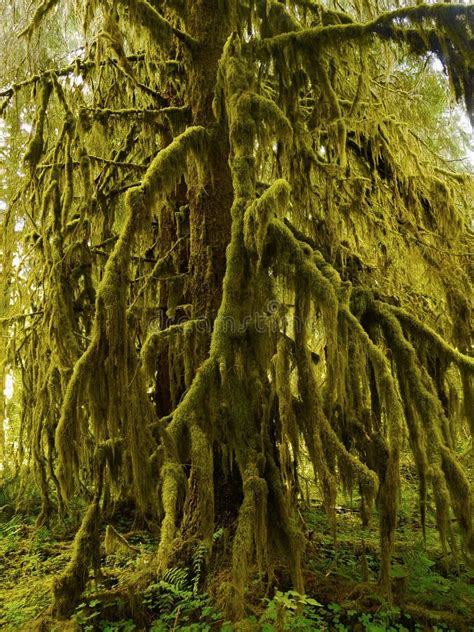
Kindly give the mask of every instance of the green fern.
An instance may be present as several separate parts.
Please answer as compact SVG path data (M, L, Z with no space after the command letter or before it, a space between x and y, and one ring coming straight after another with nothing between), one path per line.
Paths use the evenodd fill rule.
M214 543L215 542L216 542L223 536L224 532L224 528L222 527L221 527L216 531L214 532L212 538Z
M181 591L189 591L191 588L189 573L189 569L184 567L172 567L165 572L162 578L162 583L168 584Z
M192 560L193 582L193 594L197 594L199 592L199 588L209 551L209 547L205 542L200 542L196 548L193 555Z

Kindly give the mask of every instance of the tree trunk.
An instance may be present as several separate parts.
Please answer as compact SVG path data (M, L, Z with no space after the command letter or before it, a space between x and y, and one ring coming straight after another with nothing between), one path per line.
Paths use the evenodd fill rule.
M222 295L222 283L225 271L225 251L230 238L231 218L230 211L233 198L232 180L228 163L229 157L228 134L216 122L212 107L215 91L218 63L225 43L231 31L234 17L231 10L227 11L217 8L215 0L200 0L190 3L187 25L188 32L200 43L193 54L189 82L189 99L193 124L205 126L210 135L209 163L206 167L207 180L204 187L198 183L196 173L190 178L190 270L191 274L190 291L194 307L194 317L214 320Z

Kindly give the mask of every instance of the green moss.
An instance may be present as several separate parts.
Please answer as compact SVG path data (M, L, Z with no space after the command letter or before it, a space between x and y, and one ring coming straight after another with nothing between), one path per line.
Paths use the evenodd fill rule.
M64 572L55 580L53 588L54 599L53 610L55 616L61 619L69 618L80 601L82 593L87 585L91 565L97 573L100 568L100 555L99 551L100 539L99 535L100 523L100 508L98 500L94 500L88 508L81 525L74 539L72 556Z
M266 240L266 235L268 224L273 217L282 218L286 211L289 203L290 193L290 188L288 184L285 180L276 180L263 194L263 195L250 205L245 212L243 229L244 233L244 242L248 250L252 253L256 253L259 261L261 260Z
M403 371L404 376L400 383L404 388L402 395L406 405L414 408L423 424L416 429L416 435L425 439L417 439L416 450L426 451L422 459L430 463L429 473L436 502L438 524L443 545L446 549L447 538L452 538L451 527L449 520L449 507L451 506L460 524L462 540L468 554L472 555L472 531L473 527L472 498L472 491L462 467L457 462L450 445L450 438L445 431L449 426L442 406L437 396L434 384L420 368L417 360L416 351L404 335L401 325L388 307L379 302L375 302L372 308L379 318L396 357L399 371ZM455 500L461 496L468 501L461 504ZM414 419L413 413L409 411L408 418Z
M90 398L89 407L92 414L92 423L97 437L105 439L115 438L122 433L128 436L133 478L137 500L144 509L150 502L149 486L150 480L147 470L143 465L143 454L148 455L151 449L148 427L153 415L135 354L130 344L127 322L127 296L128 284L127 271L130 261L130 253L135 235L143 223L154 200L166 194L186 168L187 158L190 152L200 149L204 132L203 128L190 128L158 154L148 169L141 185L128 190L126 197L128 216L120 236L107 262L102 279L97 291L96 308L91 340L87 348L77 362L67 387L60 418L56 431L56 444L58 451L58 476L65 498L70 496L79 463L78 447L81 442L80 403L87 391ZM96 365L100 366L101 375L93 378L90 369Z
M260 475L255 462L251 462L247 467L243 476L244 499L240 508L236 531L234 536L232 552L233 586L234 592L233 603L229 605L234 620L240 620L244 613L244 605L245 589L247 585L249 566L253 558L254 552L257 559L260 574L263 570L263 564L266 557L267 535L266 531L267 515L267 502L268 490L266 481Z
M42 0L36 10L32 20L29 24L19 35L26 35L30 36L34 31L38 29L44 17L49 13L55 8L59 1L60 0Z
M42 80L40 86L40 91L39 106L36 113L34 127L34 131L26 150L24 157L25 163L29 163L31 169L34 170L36 166L39 162L43 154L44 148L44 129L47 109L52 90L52 83L49 77L45 76Z
M406 328L417 336L417 338L424 339L431 345L435 347L436 351L439 355L448 359L458 365L464 371L468 374L474 373L474 359L467 355L461 353L427 325L405 310L394 306L390 306L391 311Z
M124 2L120 2L130 10L134 22L147 29L155 43L167 50L170 46L172 37L174 36L191 48L196 45L196 41L188 34L175 27L166 19L146 0L134 0L131 2Z
M117 497L134 500L139 515L162 521L157 563L164 570L176 552L178 540L209 539L220 518L214 457L223 454L225 474L239 470L232 510L236 528L232 544L233 614L239 617L252 572L271 575L276 560L288 565L294 587L302 593L302 528L295 510L300 481L298 469L307 452L336 537L335 499L339 484L347 491L360 490L363 522L377 502L381 545L381 581L390 599L390 566L398 512L400 447L407 429L419 477L422 523L431 484L444 548L455 539L450 523L451 507L462 530L465 552L472 550L472 506L466 477L455 456L444 380L451 365L456 389L463 383L465 416L473 419L472 361L403 310L374 303L372 287L409 303L422 315L420 285L407 292L410 281L440 265L435 236L423 232L431 222L461 245L467 220L460 221L461 196L450 175L429 162L402 117L389 114L391 98L410 103L402 88L374 68L373 35L424 54L430 49L445 57L458 92L465 72L451 55L447 35L465 58L465 27L446 23L471 9L413 7L386 13L366 24L312 3L311 15L276 0L240 9L249 14L249 37L242 41L233 3L221 2L210 8L237 28L224 47L215 87L212 70L201 125L174 136L190 119L190 86L210 42L197 43L179 28L195 27L204 3L167 2L162 14L157 2L119 2L119 14L106 11L103 31L97 40L97 61L79 61L60 70L66 88L47 72L24 85L39 84L37 118L26 159L37 169L20 196L20 216L31 207L40 237L28 281L31 301L41 285L41 333L29 326L19 349L27 385L24 426L42 504L40 523L53 513L56 486L61 506L78 490L99 484L98 464L105 468L104 512ZM218 213L227 213L230 194L210 222L197 231L195 195L205 201L213 186L221 186L220 174L205 171L215 154L217 138L220 157L228 155L233 185L232 232L226 261L221 303L210 340L193 319L147 333L149 312L168 306L168 320L178 319L177 303L183 299L190 318L197 280L189 252L212 240ZM67 592L81 592L94 556L88 549L88 535L95 528L88 512L64 581L57 584L58 612L67 610ZM453 264L453 305L466 305L462 337L468 340L469 298L459 298L469 275ZM150 395L160 397L163 391L170 414L158 422ZM100 15L98 2L89 2L84 12L89 28ZM46 110L55 130L51 150L45 152ZM48 81L54 85L59 106L53 110L45 98ZM82 76L88 89L67 88L73 71ZM147 171L141 183L134 183L126 166ZM401 271L400 258L411 256L415 273ZM444 301L446 272L432 296ZM125 36L119 29L118 15L132 26ZM113 49L113 60L104 58L103 39ZM218 258L211 248L204 249L212 266ZM213 89L215 121L209 112ZM381 269L394 256L393 270ZM452 324L441 312L444 330ZM81 125L72 117L79 109Z
M169 462L162 468L162 478L161 495L164 514L160 530L160 541L157 559L159 568L165 570L172 552L173 544L176 532L178 516L178 512L180 508L180 500L183 496L183 488L186 484L186 479L180 465Z

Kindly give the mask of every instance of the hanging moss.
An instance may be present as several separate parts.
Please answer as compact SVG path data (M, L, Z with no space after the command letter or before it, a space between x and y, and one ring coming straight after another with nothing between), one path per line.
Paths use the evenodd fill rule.
M451 537L449 518L449 510L450 504L460 524L463 541L468 555L472 555L472 533L473 527L472 490L467 478L453 453L443 429L447 425L445 415L440 402L433 391L433 384L424 379L416 360L416 353L412 346L405 338L400 324L388 308L379 302L375 302L373 309L382 320L382 325L387 333L393 350L397 354L399 365L407 375L408 391L404 393L404 400L413 403L425 425L426 431L426 446L429 451L431 467L429 472L436 500L438 525L443 545L446 549L446 540ZM456 500L449 500L448 489L452 499L463 497L466 501L460 505Z
M465 417L468 422L470 426L471 436L474 436L474 378L463 368L461 372L463 390L464 396L464 409Z
M266 192L247 209L244 218L244 241L248 250L257 254L259 262L261 260L266 240L266 233L268 225L272 217L275 216L280 219L284 214L288 206L290 193L290 189L288 183L283 180L276 180Z
M36 114L33 134L30 140L24 156L25 163L29 163L30 167L33 171L43 155L44 147L44 129L46 117L46 112L51 94L52 90L52 83L48 76L44 76L40 85L40 103Z
M53 588L54 598L53 611L54 615L61 619L68 618L76 608L87 583L91 566L98 572L100 568L100 555L99 551L100 541L99 533L100 525L100 508L98 500L94 500L88 508L81 525L74 539L72 556L63 574L55 580Z
M35 12L34 16L32 20L29 24L19 35L30 35L39 27L43 20L45 16L55 8L59 1L60 0L42 0Z
M103 277L97 292L95 317L91 341L81 357L77 362L67 388L60 418L56 431L56 443L59 455L58 477L65 497L70 496L74 479L79 463L78 447L81 441L80 417L78 407L81 396L87 388L92 402L91 409L95 431L100 438L116 437L122 430L119 425L121 407L125 406L127 421L123 427L130 439L134 481L137 497L143 508L149 503L148 476L142 462L143 448L147 454L148 433L143 431L148 425L151 411L136 362L129 364L134 353L128 341L128 331L126 319L127 272L134 236L146 218L147 210L156 198L166 194L186 168L186 162L189 151L199 149L204 132L203 128L190 128L158 154L148 169L141 185L128 191L126 199L128 218L105 268ZM106 390L98 388L100 381L91 382L91 369L100 359L104 372L102 379L107 385ZM125 399L125 395L130 389L132 383L133 394ZM121 366L117 372L114 366ZM140 426L142 430L133 431Z
M166 50L170 46L172 35L187 45L192 48L197 42L188 34L173 26L168 20L163 17L151 3L146 0L134 0L131 2L122 2L130 11L134 20L141 26L146 28L152 36L154 42Z
M166 463L162 470L162 476L163 480L161 493L164 515L161 523L160 536L160 542L158 556L158 567L164 570L167 566L171 554L177 527L177 522L179 517L180 503L183 497L183 489L186 483L186 479L181 467L178 464Z
M262 573L266 556L267 536L266 532L268 488L266 482L260 475L256 463L250 463L247 467L243 479L244 499L239 512L239 516L233 544L232 556L233 578L233 587L235 591L232 607L232 614L235 620L240 620L244 613L244 591L247 585L248 575L248 568L253 558L254 550L257 561L259 572Z
M364 24L353 22L320 26L282 34L255 42L255 48L259 51L272 51L293 45L305 50L320 48L336 47L352 41L362 41L374 34L383 39L406 42L418 55L431 51L435 52L446 67L453 83L456 97L466 96L466 106L471 116L472 110L472 78L467 64L462 61L468 57L470 45L469 16L472 20L472 7L442 3L402 8L383 13L373 20ZM397 26L402 19L416 25L423 25L432 21L436 21L437 29L432 31L433 37L424 39L422 29L405 29ZM462 54L449 52L451 48L449 42L452 37L452 24L456 24L455 32L456 50Z
M462 368L467 374L474 373L474 359L467 355L461 353L433 330L428 326L417 319L406 311L394 306L390 306L390 309L400 322L421 338L426 338L430 345L434 345L438 353L452 361Z

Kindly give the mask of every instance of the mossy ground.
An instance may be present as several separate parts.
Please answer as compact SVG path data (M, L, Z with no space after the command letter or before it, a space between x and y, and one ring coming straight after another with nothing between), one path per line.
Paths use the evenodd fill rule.
M203 592L205 546L198 546L190 558L189 567L173 568L158 579L146 570L152 567L159 535L137 527L127 509L106 538L101 532L101 578L91 577L82 601L69 621L56 623L48 615L53 577L63 571L69 561L74 531L74 519L57 526L35 528L33 515L4 516L0 528L0 561L2 580L0 591L0 629L10 632L36 630L118 631L147 630L162 632L169 630L206 631L271 630L356 630L373 632L415 630L444 630L467 631L474 629L474 572L465 567L462 561L444 560L429 499L426 520L426 543L424 547L419 517L416 479L413 466L408 463L403 469L403 492L392 571L394 605L388 606L377 583L380 568L379 539L376 517L366 529L361 527L358 498L338 497L337 512L338 538L334 544L332 527L318 498L312 499L309 509L301 506L300 511L305 522L307 538L304 575L306 596L293 592L287 567L275 568L271 582L251 583L246 593L244 618L237 624L226 623L224 616L228 571L219 571L219 561L227 546L227 535L222 529L214 535L214 550L211 558L217 570L209 577L208 592ZM113 537L116 532L125 536L128 545L117 536Z

